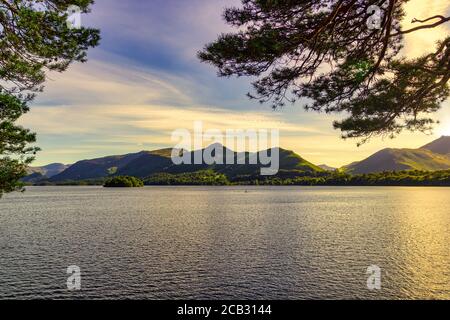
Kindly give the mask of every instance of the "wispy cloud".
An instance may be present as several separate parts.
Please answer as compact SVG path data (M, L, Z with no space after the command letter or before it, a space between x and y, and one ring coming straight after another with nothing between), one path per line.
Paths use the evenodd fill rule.
M32 111L22 119L22 124L38 132L38 144L44 149L38 156L37 164L59 161L69 163L80 159L171 146L170 133L177 128L191 128L194 121L202 120L207 128L227 129L240 128L281 128L281 146L292 149L312 161L338 166L360 159L384 147L417 147L434 138L418 134L414 135L407 134L394 141L378 139L360 148L356 148L355 141L343 141L330 125L335 116L306 113L298 106L288 106L281 110L273 111L269 107L247 99L244 94L250 89L250 79L223 79L217 77L214 69L199 62L194 54L205 44L215 39L219 33L230 30L221 19L223 7L240 4L240 0L198 0L186 1L164 0L140 1L97 0L91 14L83 17L83 23L102 29L102 43L100 47L90 51L88 64L76 64L63 74L51 74L45 91L33 104ZM436 31L424 31L407 37L406 54L412 56L423 53L424 48L432 48L435 41L449 31L443 27ZM407 20L428 16L449 7L445 0L413 0L409 3ZM450 123L438 127L437 133L444 132ZM447 104L439 116L449 113Z

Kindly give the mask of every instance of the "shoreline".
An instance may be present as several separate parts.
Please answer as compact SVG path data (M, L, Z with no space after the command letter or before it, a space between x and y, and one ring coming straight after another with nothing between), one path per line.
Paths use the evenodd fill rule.
M261 184L257 185L251 184L241 184L219 185L188 185L184 184L176 185L145 185L139 188L119 187L112 187L106 188L102 185L65 184L61 185L56 184L54 185L30 185L24 186L25 189L29 187L96 187L104 189L140 189L144 188L167 187L208 187L214 188L218 187L231 188L240 187L244 188L249 187L255 188L272 187L343 187L343 188L347 187L351 188L358 187L406 187L411 188L418 187L441 188L449 188L450 184L448 185L286 185L279 185Z

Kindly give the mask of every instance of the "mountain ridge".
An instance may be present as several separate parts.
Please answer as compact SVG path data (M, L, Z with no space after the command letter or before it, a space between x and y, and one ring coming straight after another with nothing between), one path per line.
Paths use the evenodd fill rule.
M158 173L176 174L197 172L203 170L209 170L234 178L242 176L246 177L259 175L262 165L248 165L250 157L259 157L265 152L280 151L280 167L277 176L284 177L303 175L318 175L333 172L334 168L324 165L318 166L308 161L293 151L281 148L274 148L257 152L235 152L221 145L214 144L203 149L191 151L181 150L176 150L180 155L184 155L194 163L194 158L206 152L210 154L221 148L224 158L227 151L231 151L236 164L238 159L245 159L246 165L208 164L204 163L198 164L187 164L175 165L172 161L171 157L173 149L169 148L118 155L107 156L93 159L81 160L50 177L46 176L42 170L30 168L30 175L24 181L36 182L40 179L46 179L50 182L75 181L104 178L121 175L125 175L145 178ZM423 171L436 171L450 169L450 141L450 137L444 136L416 149L385 148L360 161L354 162L336 170L354 174L364 174L388 171L418 170ZM52 164L44 167L52 166L62 168L63 164Z
M171 158L173 149L169 148L151 151L143 151L122 155L118 155L78 161L66 170L48 180L51 182L74 181L105 178L118 175L133 176L141 178L145 178L157 173L167 173L174 174L199 171L204 170L210 170L230 176L234 177L239 176L250 176L259 175L261 168L266 166L259 164L249 164L249 160L251 156L261 157L263 153L279 151L280 157L280 171L286 175L292 174L313 173L324 172L324 170L301 157L292 151L279 148L277 150L274 148L253 153L245 152L235 152L221 145L212 145L203 149L194 151L178 150L174 150L185 154L186 158L190 158L192 163L198 154L206 152L209 154L214 150L222 148L223 160L223 164L209 164L202 162L201 164L185 164L175 165ZM226 164L225 158L227 150L233 153L234 165ZM246 164L240 165L236 165L238 157L244 159Z
M342 169L353 174L361 174L374 173L386 171L408 171L413 170L430 171L434 171L450 169L450 153L446 153L450 148L450 137L444 136L428 144L417 149L399 148L386 148L379 151L361 161L353 163L343 167Z
M435 153L446 155L450 156L450 136L443 136L438 139L433 141L432 142L421 147L421 149L426 149Z
M40 174L45 177L50 178L62 172L71 166L60 163L52 163L44 166L28 167L26 172L30 175L35 174Z

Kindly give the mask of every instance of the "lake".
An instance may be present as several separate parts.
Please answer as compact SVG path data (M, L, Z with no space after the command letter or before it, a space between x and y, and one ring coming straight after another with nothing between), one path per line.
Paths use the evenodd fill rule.
M29 187L25 193L7 194L0 201L0 298L87 299L419 299L450 299L450 188L356 187L147 187L139 189L107 189L99 187ZM67 268L73 264L81 268L81 291L67 291ZM373 265L381 267L381 290L368 290L366 269Z

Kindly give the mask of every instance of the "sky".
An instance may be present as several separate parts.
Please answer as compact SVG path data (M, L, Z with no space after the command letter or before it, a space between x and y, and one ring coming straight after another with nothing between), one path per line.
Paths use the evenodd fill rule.
M365 158L382 148L417 148L443 135L450 135L450 103L446 102L436 116L441 122L431 135L420 133L404 133L395 139L375 138L358 148L356 140L341 140L339 131L332 129L332 123L338 116L305 112L299 103L273 111L271 107L248 99L245 94L251 90L250 78L219 78L212 66L200 63L195 54L207 43L214 41L220 33L233 30L222 21L223 8L240 4L239 0L97 0L90 14L81 16L83 25L101 29L102 40L100 46L89 51L87 64L74 63L66 73L49 73L45 89L31 105L31 111L21 119L21 124L35 131L38 136L37 145L43 150L38 153L34 166L56 162L70 164L80 160L109 155L172 147L171 133L177 129L193 130L194 121L203 121L206 129L245 129L274 128L280 130L280 147L294 151L313 163L339 167ZM406 37L405 55L409 57L420 56L435 46L435 42L450 33L448 25L430 30L420 31ZM446 0L411 0L408 5L405 26L415 17L421 19L435 14L450 13L450 3Z

